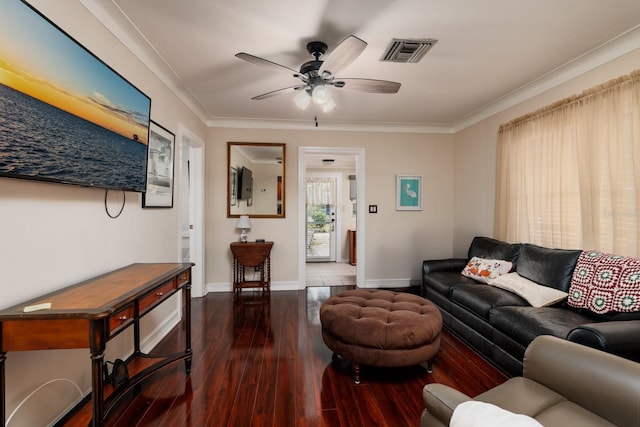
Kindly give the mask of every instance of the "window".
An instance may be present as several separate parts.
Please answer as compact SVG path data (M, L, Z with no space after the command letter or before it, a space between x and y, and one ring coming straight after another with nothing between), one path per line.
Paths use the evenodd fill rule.
M503 125L498 132L498 143L495 236L508 241L528 242L552 247L596 249L607 252L631 256L640 256L639 222L640 206L640 69L628 75L601 85Z

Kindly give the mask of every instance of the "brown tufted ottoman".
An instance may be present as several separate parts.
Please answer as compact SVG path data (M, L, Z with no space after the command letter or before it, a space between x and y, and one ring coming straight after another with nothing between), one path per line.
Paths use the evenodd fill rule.
M320 317L324 342L333 352L353 362L354 375L356 384L360 382L359 373L361 364L382 367L399 367L416 365L428 361L428 369L431 373L431 360L439 350L442 319L439 309L429 301L416 295L382 290L353 289L343 292L327 299L320 308Z

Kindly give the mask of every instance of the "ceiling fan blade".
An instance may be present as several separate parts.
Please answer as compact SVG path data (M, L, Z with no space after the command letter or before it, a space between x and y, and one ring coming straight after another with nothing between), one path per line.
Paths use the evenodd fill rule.
M334 48L326 58L318 71L318 75L322 76L324 72L328 72L334 75L349 65L363 52L367 45L366 42L353 35L350 35Z
M262 58L249 54L242 52L235 55L238 58L257 65L276 69L282 71L286 71L289 73L298 74L298 71L290 68Z
M297 86L293 86L276 90L259 95L251 98L253 100L260 100L287 93L294 92L294 91L302 89L306 87L306 85L295 85Z
M391 94L396 93L400 90L401 83L383 80L352 78L346 78L344 79L339 79L332 84L337 87L342 87L345 89L361 91L371 93L389 93ZM339 84L344 81L344 85Z

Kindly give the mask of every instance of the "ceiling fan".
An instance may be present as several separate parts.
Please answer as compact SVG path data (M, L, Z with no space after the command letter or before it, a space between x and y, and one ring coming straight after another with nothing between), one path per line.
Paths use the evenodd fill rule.
M320 57L326 53L328 46L322 41L312 41L307 44L307 51L315 58L302 64L299 71L247 53L242 52L235 55L236 57L257 65L265 66L290 73L302 83L269 92L250 98L254 100L260 100L282 94L296 92L294 102L300 109L305 110L312 101L321 107L324 112L328 112L334 109L336 105L327 87L331 86L335 87L372 93L397 93L402 84L396 82L381 80L357 78L337 78L336 74L349 65L363 52L368 43L351 34L337 45L327 57L321 60Z

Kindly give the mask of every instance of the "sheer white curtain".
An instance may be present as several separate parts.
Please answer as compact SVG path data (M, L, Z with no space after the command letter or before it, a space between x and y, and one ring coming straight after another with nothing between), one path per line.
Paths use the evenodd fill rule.
M551 247L596 249L621 255L640 256L640 230L639 226L640 202L640 69L628 75L598 86L501 126L498 135L495 232L497 238L515 242L529 242Z
M307 192L307 205L331 205L335 203L334 198L336 182L335 178L325 177L307 177L306 184Z

